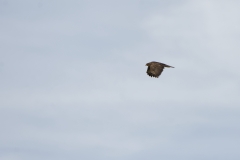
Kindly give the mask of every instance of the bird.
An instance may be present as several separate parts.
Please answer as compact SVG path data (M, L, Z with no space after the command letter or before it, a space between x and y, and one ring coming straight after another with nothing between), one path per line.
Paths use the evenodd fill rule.
M171 68L175 68L173 67L163 63L153 61L146 64L147 67L148 65L147 71L146 73L151 77L153 77L158 78L161 74L165 67Z

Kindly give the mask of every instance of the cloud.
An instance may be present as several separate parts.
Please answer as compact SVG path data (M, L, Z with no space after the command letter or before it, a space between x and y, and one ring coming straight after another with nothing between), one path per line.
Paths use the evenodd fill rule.
M48 159L150 159L207 159L225 159L231 155L231 159L235 159L240 156L236 148L239 148L239 128L237 123L239 119L239 94L238 34L240 24L238 20L238 1L203 1L199 2L187 1L177 1L159 2L153 0L148 2L138 1L123 1L119 2L107 1L68 1L10 2L4 5L0 19L2 20L0 41L3 45L0 50L0 124L2 128L0 142L0 155L1 159ZM165 69L159 80L147 77L145 64L153 60L158 61L174 66L174 69Z

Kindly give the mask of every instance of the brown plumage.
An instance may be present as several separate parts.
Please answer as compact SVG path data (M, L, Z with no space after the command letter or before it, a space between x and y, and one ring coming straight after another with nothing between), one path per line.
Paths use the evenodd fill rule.
M147 73L149 76L157 78L161 75L162 72L165 67L171 68L175 68L174 67L167 65L163 63L157 62L152 61L152 62L147 63L146 66L148 66Z

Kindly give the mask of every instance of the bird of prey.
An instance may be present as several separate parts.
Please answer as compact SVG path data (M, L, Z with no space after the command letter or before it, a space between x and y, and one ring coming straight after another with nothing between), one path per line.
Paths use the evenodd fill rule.
M147 72L146 72L149 76L157 78L161 75L162 72L165 67L171 68L175 68L174 67L167 65L163 63L153 61L146 64L146 66L148 66Z

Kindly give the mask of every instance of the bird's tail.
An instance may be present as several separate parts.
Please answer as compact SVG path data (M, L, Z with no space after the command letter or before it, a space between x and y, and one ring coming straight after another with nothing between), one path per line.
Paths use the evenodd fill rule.
M164 64L164 67L173 68L174 68L174 67Z

